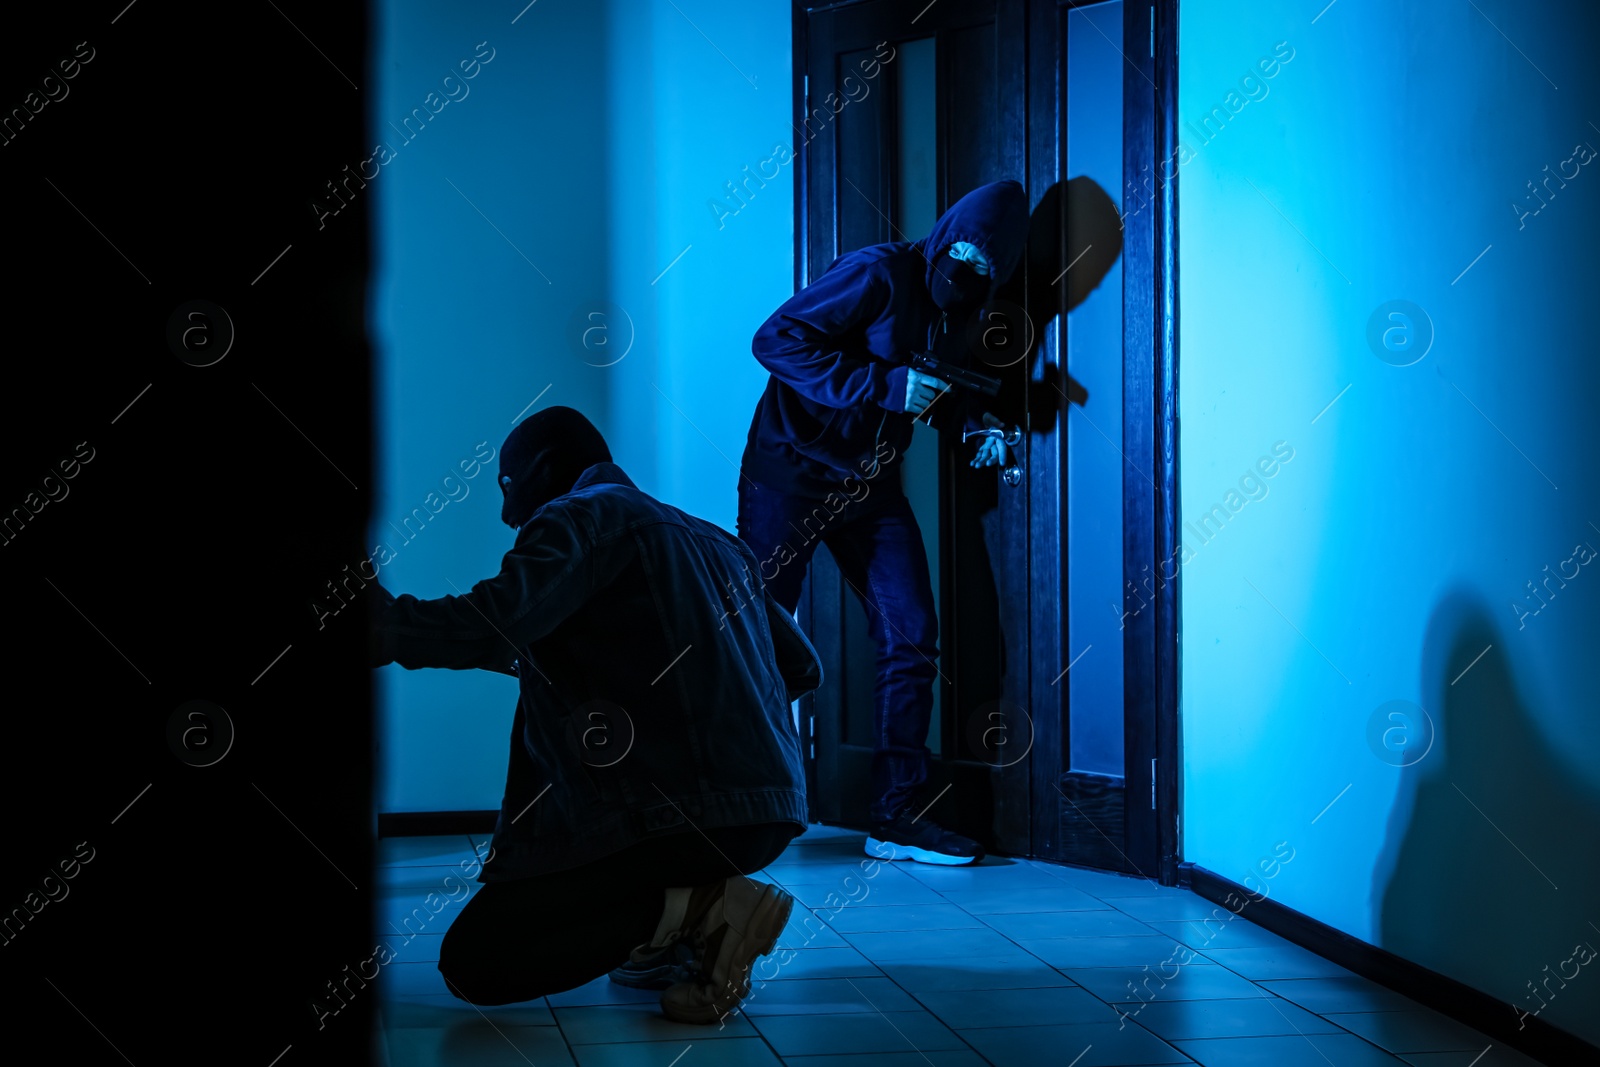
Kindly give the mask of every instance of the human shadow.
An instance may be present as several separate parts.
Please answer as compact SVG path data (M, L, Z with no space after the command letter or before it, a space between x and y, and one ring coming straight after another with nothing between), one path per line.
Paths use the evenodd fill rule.
M1381 948L1508 1002L1507 1018L1527 1011L1592 1043L1600 1043L1600 960L1574 974L1574 945L1600 946L1600 933L1588 923L1600 917L1595 888L1600 879L1600 792L1567 769L1530 714L1528 694L1515 669L1518 646L1537 635L1503 632L1478 594L1459 587L1440 600L1430 619L1422 650L1422 700L1435 728L1430 748L1419 747L1426 738L1408 739L1414 750L1399 758L1375 738L1373 749L1397 764L1401 781L1374 874L1371 900Z
M1051 185L1031 214L1023 264L1000 290L992 309L1013 318L1002 328L976 332L973 366L1007 367L1018 363L1032 369L1051 323L1080 305L1103 281L1123 252L1122 222L1115 202L1102 186L1085 175ZM1062 397L1083 407L1090 399L1084 386L1067 375L1063 365L1046 365L1037 381L1030 375L1002 375L1001 412L1020 416L1025 406L1035 430L1052 431L1060 414Z

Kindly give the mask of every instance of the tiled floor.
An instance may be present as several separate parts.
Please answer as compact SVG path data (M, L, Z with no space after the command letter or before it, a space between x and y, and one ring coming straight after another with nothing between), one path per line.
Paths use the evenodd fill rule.
M1203 1064L1207 1067L1470 1067L1519 1067L1537 1062L1237 918L1212 920L1213 905L1186 891L1110 874L996 857L969 869L874 861L865 855L861 833L815 826L758 877L783 885L798 899L789 927L740 1013L721 1027L677 1024L660 1015L657 993L624 989L602 977L586 986L527 1004L480 1009L449 996L435 965L440 939L461 904L417 912L430 893L466 899L450 876L485 843L464 837L391 839L380 842L380 931L411 915L410 938L380 973L380 1050L391 1067L514 1065L597 1067L970 1067Z

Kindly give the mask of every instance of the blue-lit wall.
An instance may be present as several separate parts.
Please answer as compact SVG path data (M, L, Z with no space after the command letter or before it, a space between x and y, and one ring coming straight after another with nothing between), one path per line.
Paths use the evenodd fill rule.
M370 128L393 152L358 195L371 197L374 213L374 284L369 316L375 346L378 494L371 538L394 549L378 578L392 592L434 597L464 590L495 571L514 534L499 522L494 461L468 481L457 467L485 442L495 451L529 403L570 405L586 413L609 439L614 457L644 490L733 530L738 455L766 375L749 354L756 326L793 290L793 166L762 186L744 181L789 135L790 26L785 6L653 0L543 0L531 6L476 3L447 6L385 0L375 5ZM406 671L394 666L378 672L379 811L463 810L499 807L516 688L513 680L484 672ZM493 53L466 81L458 63Z
M1398 4L1184 0L1179 28L1181 393L1183 832L1186 858L1362 939L1519 1005L1591 1041L1600 1040L1600 977L1571 963L1577 943L1600 945L1600 680L1593 666L1600 623L1600 471L1593 285L1600 223L1600 164L1583 162L1600 142L1600 74L1593 63L1594 21L1584 5L1426 0ZM1388 301L1410 301L1403 320L1387 318ZM1270 864L1279 841L1294 850L1287 865Z

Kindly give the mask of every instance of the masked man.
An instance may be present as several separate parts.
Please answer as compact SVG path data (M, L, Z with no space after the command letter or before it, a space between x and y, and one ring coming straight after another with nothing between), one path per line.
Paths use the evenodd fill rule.
M771 373L749 429L739 485L738 531L760 562L760 574L777 603L790 612L797 606L805 572L818 542L825 544L866 610L877 648L869 855L950 865L974 864L984 855L978 843L939 828L913 801L929 775L927 741L937 669L938 627L928 564L918 524L900 486L900 463L919 415L944 426L980 424L939 381L910 368L912 355L931 352L959 365L962 345L949 345L1011 275L1024 250L1028 225L1028 197L1019 182L1003 181L980 187L958 200L921 241L879 244L846 254L770 316L754 336L752 354ZM984 436L974 466L1003 463L1004 445Z
M640 492L614 462L599 431L573 408L539 410L512 430L500 454L501 518L518 533L498 572L461 595L425 600L381 593L371 629L372 666L487 668L515 674L519 682L504 796L480 890L466 904L442 941L439 968L452 992L473 1004L506 1004L574 988L619 967L636 984L664 984L662 1011L681 1022L714 1023L747 996L751 964L773 948L794 900L780 888L744 877L768 865L807 824L804 772L790 702L821 683L820 663L790 615L751 581L756 562L739 538Z

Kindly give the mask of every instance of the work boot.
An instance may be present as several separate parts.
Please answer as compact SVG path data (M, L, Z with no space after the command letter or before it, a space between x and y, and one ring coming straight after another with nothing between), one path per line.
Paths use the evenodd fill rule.
M701 889L714 888L708 905L681 939L693 944L695 961L691 976L668 987L661 996L662 1013L677 1022L712 1024L736 1010L750 991L750 975L755 959L771 952L786 925L794 904L794 896L777 886L737 876Z
M975 841L945 830L926 820L914 820L903 814L892 822L876 824L866 840L865 851L867 855L890 861L908 859L923 863L949 866L972 865L984 858L984 849Z

